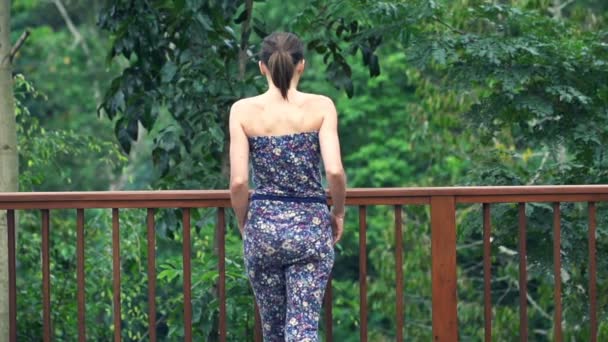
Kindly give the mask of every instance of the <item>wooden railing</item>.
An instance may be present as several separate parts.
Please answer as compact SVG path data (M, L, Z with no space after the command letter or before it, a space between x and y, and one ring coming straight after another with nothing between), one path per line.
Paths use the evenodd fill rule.
M596 341L598 329L597 313L596 260L596 202L608 201L608 186L542 186L350 189L347 193L347 206L358 206L359 222L360 341L367 341L367 259L366 255L367 205L393 205L395 215L396 307L395 325L397 341L403 341L404 308L403 289L402 206L415 204L430 206L431 222L432 333L435 341L454 341L458 340L456 241L456 204L461 203L478 203L483 205L484 299L485 341L491 341L492 333L490 284L491 278L490 240L491 230L490 206L494 203L519 203L519 255L526 256L526 224L525 205L530 202L553 202L554 218L554 240L553 247L555 288L554 292L555 322L561 322L562 313L560 237L560 202L588 202L588 219L590 318L591 341ZM15 226L15 210L41 209L42 257L43 336L45 341L51 341L51 293L49 249L49 230L51 209L75 209L77 213L77 271L78 329L80 342L86 339L85 319L84 210L92 208L112 208L113 301L115 341L121 341L121 324L119 210L125 208L147 208L148 271L149 340L156 341L156 277L154 208L183 208L183 277L185 341L192 341L190 209L195 208L217 208L218 264L219 281L218 292L220 305L218 331L220 341L226 341L225 241L226 209L230 207L229 193L225 191L203 191L76 192L70 193L0 193L0 208L7 211L8 234L10 307L10 341L17 341ZM528 341L527 315L526 258L519 258L520 324L520 340ZM326 340L332 342L331 281L327 289L324 303ZM559 323L554 328L554 341L562 341L562 329ZM255 339L261 341L258 320Z

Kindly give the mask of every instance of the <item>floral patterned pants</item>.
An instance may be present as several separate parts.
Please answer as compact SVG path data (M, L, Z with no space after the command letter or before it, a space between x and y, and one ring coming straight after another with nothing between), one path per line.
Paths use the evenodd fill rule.
M330 218L327 206L319 203L303 203L268 200L253 200L250 205L245 231L244 246L245 265L261 314L264 342L318 342L318 321L324 292L334 261L334 254Z

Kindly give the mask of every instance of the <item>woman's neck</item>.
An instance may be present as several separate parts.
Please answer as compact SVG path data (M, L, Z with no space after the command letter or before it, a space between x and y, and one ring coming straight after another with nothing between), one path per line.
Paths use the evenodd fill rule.
M269 83L268 89L266 92L266 94L274 98L282 98L282 95L280 89L273 84ZM297 82L292 82L289 89L288 88L287 94L288 98L294 95L298 92L297 87Z

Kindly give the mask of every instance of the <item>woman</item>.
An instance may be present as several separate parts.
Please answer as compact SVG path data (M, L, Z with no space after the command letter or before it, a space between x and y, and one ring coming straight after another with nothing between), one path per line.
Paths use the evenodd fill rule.
M244 241L245 266L261 313L264 341L318 341L318 322L324 290L334 262L333 245L340 239L343 229L345 189L345 176L341 160L337 128L337 114L333 103L328 97L300 92L296 88L304 69L303 44L293 33L274 33L263 40L260 56L259 69L268 80L268 90L261 95L237 101L231 108L230 121L231 200ZM334 208L329 212L318 166L322 158ZM248 194L248 165L250 155L252 160L255 188L250 202Z

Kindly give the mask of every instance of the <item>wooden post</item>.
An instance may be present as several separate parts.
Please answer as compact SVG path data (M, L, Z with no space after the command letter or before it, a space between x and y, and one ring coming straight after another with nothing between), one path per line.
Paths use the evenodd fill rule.
M432 321L433 341L458 341L457 297L456 244L455 198L451 196L432 196L431 201L431 228L432 284Z

